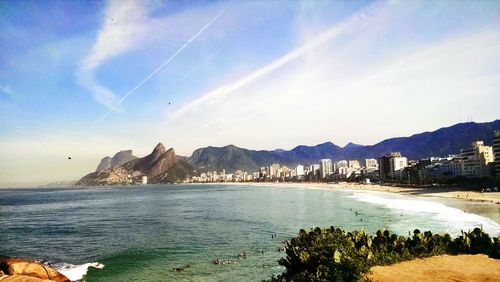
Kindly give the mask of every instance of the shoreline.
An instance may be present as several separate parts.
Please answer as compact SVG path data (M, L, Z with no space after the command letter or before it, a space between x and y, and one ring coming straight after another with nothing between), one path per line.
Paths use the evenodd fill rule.
M384 186L376 184L370 184L350 183L346 182L342 183L317 183L305 182L301 183L295 182L225 182L221 183L204 183L202 184L236 185L245 185L261 187L283 187L315 189L332 190L343 191L341 190L362 191L368 191L383 192L428 197L451 198L467 201L481 202L490 205L500 205L500 192L486 192L482 193L477 191L463 190L455 188L443 188L439 187L433 188L428 187L422 188L410 188L398 186Z

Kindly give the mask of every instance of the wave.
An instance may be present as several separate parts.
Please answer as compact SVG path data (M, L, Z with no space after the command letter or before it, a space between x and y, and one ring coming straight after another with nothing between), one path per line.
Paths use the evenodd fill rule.
M393 195L381 196L385 193L372 193L367 192L363 193L355 193L349 197L359 201L381 206L397 211L407 213L413 216L418 217L426 216L428 223L444 225L449 233L459 234L461 230L468 230L477 227L481 227L492 235L496 235L500 234L500 224L488 218L475 214L466 212L457 208L447 206L443 203L418 199L407 199ZM436 221L428 222L429 217Z
M89 262L91 263L87 263L79 265L75 265L67 263L55 264L54 267L55 269L72 281L77 281L82 280L85 275L86 275L89 268L92 267L98 269L102 269L105 265L98 262Z

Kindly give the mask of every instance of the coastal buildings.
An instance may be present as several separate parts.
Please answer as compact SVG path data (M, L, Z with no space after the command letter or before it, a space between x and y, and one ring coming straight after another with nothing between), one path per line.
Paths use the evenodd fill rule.
M379 158L378 159L379 175L381 179L389 178L394 178L394 173L399 171L403 169L408 166L408 161L406 157L402 157L400 152L393 152Z
M500 130L494 132L493 146L487 146L481 141L472 142L470 148L461 149L457 154L444 157L429 157L410 161L399 152L392 152L378 158L369 158L362 160L343 160L321 159L316 163L295 164L291 167L276 163L261 167L252 173L239 169L227 172L224 168L219 172L215 171L201 172L199 176L194 176L186 182L232 182L255 181L261 182L312 181L334 182L341 181L350 181L363 182L378 181L402 183L412 185L443 183L447 184L468 181L463 178L483 178L490 177L495 170L500 177Z
M460 159L463 164L462 172L462 176L469 177L486 177L490 175L489 171L488 164L493 162L493 148L490 146L485 146L483 141L475 141L470 148L460 150Z
M309 173L308 173L311 179L315 179L319 177L320 175L320 164L313 164L309 166Z
M335 162L335 170L337 174L342 175L347 175L348 173L348 161L344 160L340 160L340 161Z
M372 159L365 159L365 168L370 169L378 169L378 163L376 159L370 158Z
M299 177L303 177L304 175L304 166L302 165L297 165L295 169L296 173L296 176Z
M358 160L349 160L348 163L348 168L354 169L358 169L361 168L360 163Z
M496 177L500 177L500 130L496 130L494 133L493 147L494 161L494 170Z
M320 176L323 180L324 179L328 177L332 174L333 171L332 166L332 160L330 159L321 159L320 162Z

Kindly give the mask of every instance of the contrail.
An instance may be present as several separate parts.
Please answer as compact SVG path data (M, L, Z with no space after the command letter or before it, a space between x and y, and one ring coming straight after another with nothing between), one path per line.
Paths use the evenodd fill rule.
M167 123L172 121L189 112L197 109L203 104L229 95L239 89L250 84L308 53L309 52L323 45L327 42L336 38L347 32L354 32L370 26L374 21L394 4L375 4L363 9L342 22L334 25L314 38L306 42L301 46L285 54L268 64L236 80L223 85L201 96L197 99L187 104L173 112L167 119Z
M131 95L139 88L150 79L171 62L178 55L193 41L203 33L205 29L206 29L224 13L226 9L223 9L194 35L185 43L170 57L158 67L142 81L121 98L112 108L114 110L125 100ZM87 133L91 131L94 128L112 112L109 110L95 122L92 126L87 129Z

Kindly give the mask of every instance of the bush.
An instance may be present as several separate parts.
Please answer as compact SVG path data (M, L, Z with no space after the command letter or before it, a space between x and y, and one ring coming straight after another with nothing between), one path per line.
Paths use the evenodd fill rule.
M364 230L348 232L333 226L327 229L315 228L308 232L301 228L298 236L289 241L285 242L286 257L279 260L279 264L286 268L285 272L277 277L273 277L270 281L357 281L363 278L373 265L385 265L412 259L444 254L486 254L493 258L500 258L500 237L491 239L482 229L476 228L471 232L464 232L453 240L449 234L442 235L434 234L430 231L422 233L417 228L411 237L399 236L382 229L376 232L375 236L369 235Z

